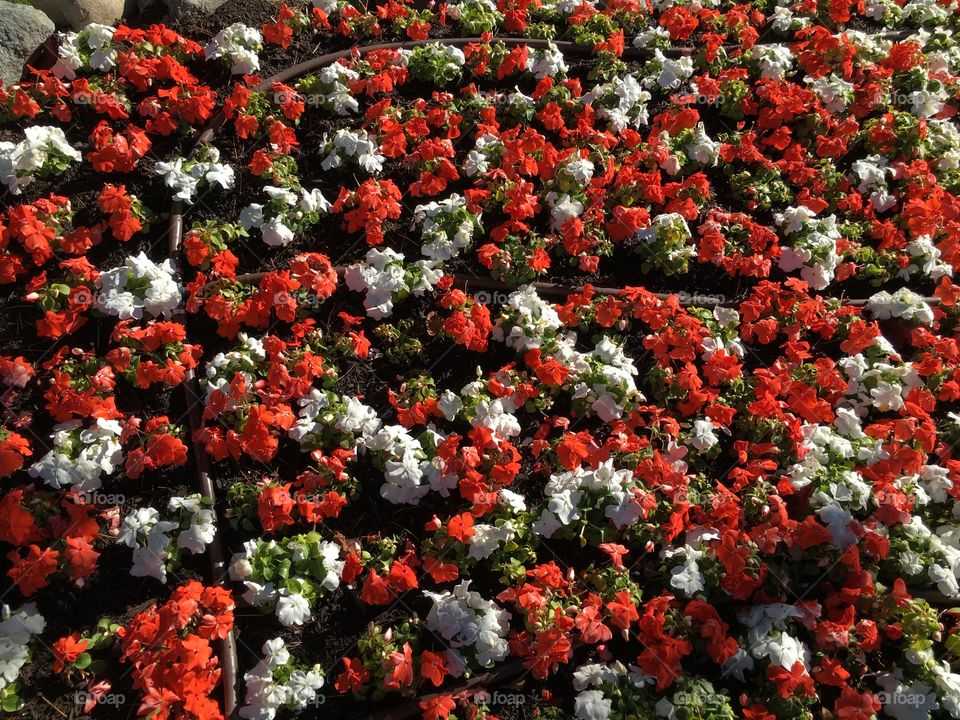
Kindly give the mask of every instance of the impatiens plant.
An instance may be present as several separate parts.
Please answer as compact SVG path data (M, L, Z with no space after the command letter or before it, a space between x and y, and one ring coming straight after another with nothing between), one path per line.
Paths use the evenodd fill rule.
M25 138L17 143L4 141L0 142L0 180L13 195L21 194L22 188L33 182L35 178L58 174L64 172L72 162L79 162L82 158L80 152L70 145L62 129L48 126L32 126L24 129Z
M220 162L220 152L216 147L204 145L188 158L178 157L169 162L156 163L154 172L163 177L164 185L176 191L173 198L189 203L193 202L201 187L211 188L217 185L224 189L232 189L235 179L234 169L229 165Z
M263 38L260 32L238 22L218 32L205 48L205 57L220 59L228 66L233 74L252 75L259 69L259 61L258 52L263 48Z
M282 638L275 638L265 642L262 649L264 658L244 676L246 687L246 703L239 711L240 717L255 720L272 720L279 709L302 710L316 703L317 693L324 685L324 674L319 664L311 667L299 665L287 649Z
M442 271L436 269L436 261L421 260L406 264L404 255L388 248L383 250L371 247L361 264L350 266L345 273L345 279L348 289L365 293L364 307L371 318L381 320L392 315L395 303L410 295L418 297L434 287L442 278Z
M231 579L241 580L246 588L243 599L253 606L274 610L280 623L285 626L302 625L311 619L311 607L321 597L339 587L345 563L341 558L343 550L336 543L325 540L316 531L275 541L249 541L244 546L244 551L233 555L230 565Z
M42 633L46 624L44 618L39 614L34 603L28 603L16 609L4 604L0 618L0 706L6 713L12 713L22 709L23 703L19 697L20 687L18 680L21 670L31 660L30 643L33 637Z
M103 272L97 279L97 295L93 307L104 314L116 316L122 320L141 319L146 316L157 318L170 315L181 299L181 291L169 259L160 264L152 262L143 252L136 256L129 256L123 265Z
M201 555L216 533L215 515L208 502L199 494L185 497L173 497L169 500L164 517L153 507L136 508L123 519L116 541L133 549L133 565L129 573L136 577L149 576L166 583L168 571L177 567L179 554L183 551Z

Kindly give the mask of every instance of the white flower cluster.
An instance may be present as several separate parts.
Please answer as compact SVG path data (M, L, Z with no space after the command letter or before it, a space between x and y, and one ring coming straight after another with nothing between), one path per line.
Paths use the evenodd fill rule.
M593 351L584 353L577 349L577 338L575 333L558 334L562 324L554 306L540 298L532 287L525 286L510 294L491 336L521 354L532 348L540 348L546 360L548 355L569 371L564 387L569 391L578 412L594 413L607 423L622 416L626 405L644 399L634 380L639 371L620 346L605 336L598 340Z
M731 356L744 357L745 349L739 337L740 315L735 309L715 306L712 312L712 321L709 317L704 320L705 324L712 333L701 341L703 359L709 361L717 352L722 351Z
M884 290L871 296L868 300L867 308L874 318L880 320L892 318L900 318L908 322L929 325L935 320L932 308L927 304L921 296L906 288L902 288L892 293Z
M324 685L324 673L319 663L309 667L299 667L294 664L282 638L278 637L265 642L262 647L263 657L253 669L244 675L246 698L245 705L239 709L239 716L247 720L272 720L281 708L295 711L302 710L317 702L317 693Z
M394 504L408 504L415 505L432 489L446 496L457 486L457 475L447 473L445 463L432 452L443 438L432 430L426 430L420 439L413 437L402 425L389 425L384 427L368 441L367 448L376 453L383 469L385 483L381 486L381 497Z
M476 138L474 148L468 152L463 165L465 174L469 177L485 174L489 170L491 162L497 162L503 155L505 147L498 137L489 133L484 133Z
M794 56L787 46L776 44L759 44L754 46L754 56L761 73L761 77L774 80L782 80L793 67Z
M905 407L905 398L911 389L922 384L921 378L910 362L892 364L886 361L890 358L876 359L872 353L869 358L861 353L854 356L842 358L838 363L846 376L848 383L842 404L850 407L861 417L866 415L871 408L884 412L892 411L897 412Z
M956 527L945 526L935 531L928 527L920 516L914 514L909 521L896 528L897 532L904 534L906 541L905 546L895 537L891 537L891 553L899 558L900 568L906 580L921 578L926 570L926 578L937 587L940 592L950 597L960 597L960 534Z
M30 660L29 643L32 637L42 634L46 624L44 619L37 610L35 603L27 603L15 610L6 604L2 604L2 615L0 615L0 692L16 681L23 666Z
M628 127L639 128L648 123L649 118L647 104L651 98L651 94L643 88L635 75L630 74L613 80L608 83L595 85L584 95L584 102L593 105L597 110L597 117L608 122L612 131L621 132Z
M209 186L219 185L223 189L232 189L235 181L234 169L228 164L220 163L220 151L212 145L204 145L197 152L195 157L186 158L182 157L173 158L170 162L157 162L153 171L163 178L166 186L175 190L174 199L189 203L193 202L194 197L202 184Z
M951 265L941 260L941 251L934 244L930 236L923 235L913 239L905 249L911 260L910 264L899 271L898 276L903 279L908 279L913 275L920 272L935 280L945 276L952 277L953 269Z
M593 469L578 468L574 470L552 475L544 488L548 503L532 526L536 534L549 538L562 527L568 526L581 519L592 507L602 508L604 517L608 519L618 528L630 527L642 516L642 508L634 499L634 490L638 486L631 469L615 469L613 459L608 459Z
M774 217L784 234L790 237L792 244L782 246L782 253L779 262L780 269L789 273L799 269L803 280L816 290L824 290L832 281L840 259L837 253L837 242L841 237L836 225L836 219L833 215L820 219L815 219L815 213L805 206L791 207Z
M422 243L421 251L426 258L441 262L457 257L461 251L469 247L474 236L482 230L480 214L474 214L468 211L466 201L460 194L454 194L443 200L415 206L413 227L420 226Z
M452 592L446 591L438 593L423 592L433 603L426 620L427 628L438 633L449 642L452 649L461 653L465 648L475 652L477 664L486 668L508 656L509 648L506 638L510 624L510 613L492 601L484 599L478 592L469 590L470 580L464 580L454 587Z
M870 193L871 204L876 212L883 212L893 207L897 201L895 197L889 193L887 186L887 178L894 178L895 172L884 156L878 155L868 155L867 157L857 160L852 164L851 169L858 183L857 191L861 193Z
M787 468L787 476L794 488L801 491L813 485L813 491L810 496L810 504L827 528L836 547L845 549L858 540L852 528L855 513L867 511L871 496L871 488L854 466L872 464L884 458L881 444L862 431L859 419L850 409L840 408L833 426L808 424L803 424L802 458Z
M298 420L288 432L289 437L298 442L306 450L322 446L323 442L320 436L326 428L335 431L352 443L361 451L380 429L382 422L374 409L352 396L338 396L334 393L313 388L308 394L299 400L300 408Z
M532 47L528 49L528 55L525 68L534 75L537 81L547 77L556 78L561 78L565 76L568 69L562 53L552 42L546 48L540 49Z
M216 390L220 390L227 394L226 411L234 410L236 405L253 397L253 387L257 372L266 359L266 352L261 341L244 333L238 333L238 347L225 353L220 351L210 359L205 368L206 377L201 381L205 392L205 398L209 399L210 395ZM231 382L237 372L241 373L247 389L246 397L232 400L228 391Z
M960 132L953 122L932 118L927 121L928 126L927 143L930 148L929 154L936 159L937 169L944 171L960 169ZM959 55L960 48L956 48Z
M242 23L234 23L217 33L205 47L205 55L207 59L220 59L231 68L231 73L247 75L256 73L260 66L258 54L263 49L263 37L259 31Z
M27 127L24 131L25 139L17 143L0 140L0 183L4 184L12 194L17 195L21 193L21 188L31 183L37 175L65 169L70 161L79 162L82 158L81 153L70 145L62 129L55 127L38 125Z
M376 320L384 319L392 314L394 303L412 294L418 297L435 286L443 276L443 271L437 267L438 263L431 260L422 260L404 265L405 256L389 248L380 249L372 248L366 253L364 262L350 266L346 269L344 278L349 289L365 293L364 305L368 316Z
M692 57L681 57L677 59L667 58L659 49L655 49L654 58L648 61L645 71L644 85L649 88L654 88L658 87L665 90L677 90L694 74L694 67Z
M349 163L359 166L368 174L375 174L381 172L383 168L384 156L379 153L379 146L373 137L365 131L356 131L342 128L337 131L332 138L326 137L321 140L319 154L326 155L321 162L321 167L324 171L341 167Z
M670 575L669 585L691 599L696 593L705 591L706 582L698 561L706 555L705 545L708 541L719 539L719 533L699 528L686 533L684 545L676 547L666 547L660 552L669 567Z
M117 51L111 44L116 28L92 22L79 32L70 32L60 35L61 40L58 55L58 59L52 70L59 79L74 80L77 70L92 70L106 73L116 66Z
M687 141L683 148L684 155L690 160L699 163L704 166L713 166L717 164L721 144L710 138L706 131L704 124L700 122L693 129L693 138Z
M437 43L430 43L412 49L402 48L398 50L400 65L405 67L409 66L412 60L428 66L434 71L438 80L446 72L457 71L465 65L466 59L464 53L459 47Z
M636 236L639 241L645 243L648 248L652 247L654 255L653 261L659 266L667 268L683 262L696 255L696 247L688 241L693 237L684 217L678 213L664 213L653 218L649 226L640 230Z
M556 231L560 231L569 220L579 217L584 212L584 206L582 202L572 197L566 193L558 193L555 191L550 191L544 197L545 202L550 209L551 221L551 228Z
M83 428L82 420L76 419L55 425L51 437L52 448L29 468L29 476L42 479L55 490L67 486L77 492L89 492L101 488L101 476L112 474L123 459L122 447L119 441L122 429L118 421L99 418L89 428Z
M239 222L246 229L256 228L260 230L263 241L271 247L285 246L294 240L297 233L318 221L319 217L329 211L330 205L319 189L306 190L300 187L298 196L297 190L284 187L265 186L264 191L268 197L266 204L252 203L241 212Z
M142 252L136 256L128 256L124 265L102 272L97 281L98 291L94 307L97 311L122 319L142 319L146 315L154 318L170 315L181 301L181 289L175 277L175 272L169 258L158 264L153 262Z
M461 389L459 398L447 398L445 405L451 409L457 407L458 414L464 408L463 417L471 423L473 427L481 427L489 429L499 437L510 438L520 436L521 427L518 419L514 413L518 408L513 395L497 397L489 393L487 383L478 378Z
M357 112L359 105L357 100L350 90L350 83L360 78L358 72L340 63L333 63L323 68L315 76L311 76L310 95L314 98L317 105L340 116L345 116Z
M259 607L273 607L279 622L286 627L305 624L311 618L311 600L323 593L331 592L339 587L345 563L340 545L322 539L317 532L284 538L280 541L256 539L245 542L242 551L232 556L229 573L232 580L243 581L246 590L242 598L251 605ZM274 583L274 579L280 579L275 570L281 565L287 566L287 574L280 588ZM265 569L270 571L266 576Z
M755 605L738 613L740 621L748 628L745 642L741 642L737 651L727 662L724 667L725 672L743 682L745 673L753 669L756 660L767 660L771 666L776 665L790 671L798 661L810 672L811 652L805 644L790 633L790 621L804 618L804 611L793 605L777 603L763 605Z
M493 331L493 339L502 342L519 353L523 353L532 348L540 347L543 335L551 334L562 328L563 324L553 304L540 298L533 286L525 285L510 294L502 312L504 320L496 325Z
M167 505L168 512L172 514L172 519L161 519L159 511L151 507L137 508L129 512L122 522L116 542L133 549L133 563L130 573L136 577L153 577L165 584L168 564L178 550L184 550L192 554L201 554L213 540L216 533L215 511L204 503L200 493L183 497L171 497ZM176 541L170 536L177 531Z
M832 113L839 113L845 110L854 99L854 85L833 73L814 78L805 75L804 80L809 86L820 98L827 110Z

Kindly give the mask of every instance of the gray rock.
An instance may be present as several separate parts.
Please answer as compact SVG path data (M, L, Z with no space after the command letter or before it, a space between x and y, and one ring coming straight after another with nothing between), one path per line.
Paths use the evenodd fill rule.
M28 5L12 3L0 0L0 76L7 85L20 80L25 62L55 31L54 23L42 12Z
M32 5L46 13L57 25L70 27L74 30L79 30L92 23L107 25L114 25L123 17L125 6L125 0L29 0Z

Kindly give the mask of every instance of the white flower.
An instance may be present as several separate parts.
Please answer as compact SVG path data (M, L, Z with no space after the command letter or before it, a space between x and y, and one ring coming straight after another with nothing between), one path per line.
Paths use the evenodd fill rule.
M235 23L220 31L205 47L205 54L208 59L215 58L223 58L231 68L231 74L255 74L259 69L259 59L257 53L263 48L263 37L258 30L240 23Z
M426 619L427 628L438 633L448 641L452 649L471 648L476 654L477 663L481 666L489 666L508 657L509 648L506 638L510 624L510 613L502 609L493 602L485 599L478 593L469 590L470 580L464 580L450 592L446 591L439 593L423 592L434 603Z
M47 164L54 159L78 162L83 159L81 153L70 145L62 129L51 126L33 125L24 130L25 139L18 143L0 142L0 183L6 184L10 192L14 195L20 194L21 188L31 183L35 175L49 169Z
M181 289L175 278L175 273L169 259L160 264L153 263L142 251L138 256L129 256L124 265L101 273L97 281L98 293L94 306L97 311L124 319L142 319L145 313L153 317L169 316L181 301Z
M292 242L295 236L294 231L283 223L283 216L277 216L265 221L260 228L264 242L269 246L274 247L285 246Z
M656 84L665 89L676 89L687 79L694 74L693 60L689 57L683 57L676 60L670 59L664 56L660 49L655 49L653 63L658 64L660 69L659 75L655 79Z
M309 603L304 596L298 593L284 595L277 601L276 614L281 624L287 627L294 625L301 625L310 619L311 615Z
M897 720L928 720L932 715L932 711L937 708L936 696L931 685L923 681L919 680L907 685L902 676L902 672L898 670L893 673L885 673L877 676L877 684L885 691L882 695L884 699L883 713ZM910 698L913 702L902 702L906 698Z
M175 190L174 199L185 202L191 202L202 182L211 185L219 185L224 189L232 189L235 179L235 173L231 166L219 163L220 151L213 146L204 145L189 158L177 157L168 162L158 162L154 167L154 172L163 177L165 185Z
M791 68L793 64L794 57L789 48L783 45L772 44L762 45L757 44L754 49L761 72L762 77L780 81Z
M611 714L612 706L612 701L604 697L603 693L598 690L588 690L578 694L576 698L574 707L575 715L578 720L607 720Z
M44 618L37 611L35 603L29 602L15 610L6 604L2 605L2 613L0 621L0 692L10 684L16 681L22 668L30 658L28 645L33 636L41 634L46 626Z
M692 437L690 443L694 448L700 451L705 451L715 446L719 441L714 431L715 427L709 418L694 421L693 426Z
M941 593L950 597L957 597L960 593L960 587L954 574L952 571L938 564L931 564L928 569L928 575L931 581L935 583Z
M769 658L771 663L778 665L787 670L791 670L797 662L802 662L806 668L810 652L803 643L785 632L771 634L767 639L754 645L751 652L756 659Z

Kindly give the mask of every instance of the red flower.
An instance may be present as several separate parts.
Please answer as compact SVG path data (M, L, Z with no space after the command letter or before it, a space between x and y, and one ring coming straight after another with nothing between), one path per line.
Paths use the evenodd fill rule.
M420 664L420 674L425 678L431 681L435 687L439 687L443 682L444 677L449 673L445 658L443 655L427 650L421 654Z
M42 550L36 545L32 544L27 547L27 555L22 558L18 549L8 553L7 558L13 565L7 573L23 595L29 596L49 584L49 576L57 571L59 552L48 548Z
M85 652L90 642L85 639L80 639L79 633L75 633L61 638L54 643L52 647L54 659L53 666L56 673L62 673L66 666L75 662L81 654Z
M371 677L370 673L363 666L362 662L357 658L350 658L344 657L343 661L345 668L337 678L334 685L338 692L342 693L351 692L358 692Z
M263 490L258 499L258 515L265 532L273 533L288 525L292 525L294 521L292 514L295 502L290 493L291 483L280 486L270 486Z

